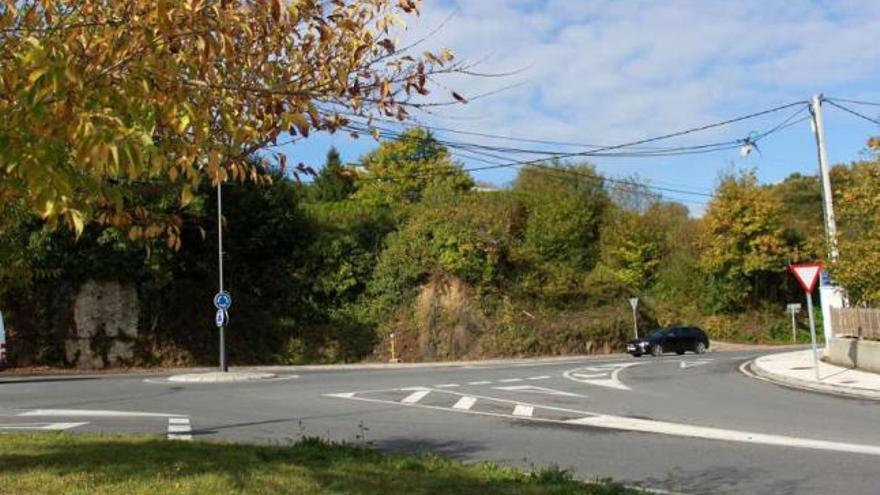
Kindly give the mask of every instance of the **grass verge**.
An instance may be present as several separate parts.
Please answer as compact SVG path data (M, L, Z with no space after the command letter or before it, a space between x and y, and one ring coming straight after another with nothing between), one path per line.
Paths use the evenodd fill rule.
M575 494L582 495L628 495L640 493L610 482L584 483L573 479L567 471L556 468L530 473L487 463L470 465L431 455L385 455L368 448L327 443L316 439L306 439L292 446L263 446L200 442L167 441L153 437L108 435L72 435L60 434L0 434L0 490L4 495L103 494L150 495L181 494L320 494L385 495L400 494L513 495Z

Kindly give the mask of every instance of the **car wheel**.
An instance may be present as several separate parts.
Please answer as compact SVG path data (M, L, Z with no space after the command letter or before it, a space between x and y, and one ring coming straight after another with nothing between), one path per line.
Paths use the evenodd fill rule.
M706 352L706 345L702 342L698 342L696 345L695 349L695 353L700 354L702 354Z
M632 353L632 356L637 358L642 356L642 354L640 353Z
M663 353L663 349L661 344L656 344L652 346L651 350L651 354L654 356L661 356Z
M681 355L685 354L685 351L681 350L677 351L676 352L677 355Z

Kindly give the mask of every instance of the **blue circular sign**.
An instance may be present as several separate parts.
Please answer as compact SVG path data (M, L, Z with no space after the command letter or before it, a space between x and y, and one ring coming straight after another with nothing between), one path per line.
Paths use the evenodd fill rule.
M223 310L227 310L231 307L232 303L232 298L230 294L225 291L221 291L216 294L214 298L214 304L217 309Z

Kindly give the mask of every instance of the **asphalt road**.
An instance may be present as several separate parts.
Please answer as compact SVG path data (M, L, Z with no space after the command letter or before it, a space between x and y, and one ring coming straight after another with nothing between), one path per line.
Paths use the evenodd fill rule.
M467 460L488 460L526 467L556 465L586 476L610 477L633 485L696 494L820 494L837 493L876 495L880 489L880 403L829 396L788 389L745 376L738 368L760 352L719 352L700 355L631 358L623 357L407 369L302 371L259 383L230 384L176 384L159 377L125 376L13 379L0 376L0 431L50 430L155 433L183 439L196 438L279 443L309 436L370 443L388 451L433 452Z

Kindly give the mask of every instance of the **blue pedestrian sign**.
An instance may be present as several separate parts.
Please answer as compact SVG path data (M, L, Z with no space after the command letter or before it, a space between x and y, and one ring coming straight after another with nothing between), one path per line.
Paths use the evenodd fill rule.
M222 310L227 310L231 307L232 303L232 298L230 294L225 291L221 291L216 294L213 301L216 308Z
M224 327L228 325L228 321L229 319L227 311L223 309L218 309L215 316L215 322L217 327Z

